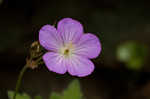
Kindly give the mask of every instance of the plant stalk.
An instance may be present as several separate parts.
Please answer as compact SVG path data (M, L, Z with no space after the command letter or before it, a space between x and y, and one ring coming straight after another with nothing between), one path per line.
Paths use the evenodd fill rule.
M29 66L25 65L20 72L17 82L14 95L13 98L14 99L16 99L16 96L20 87L23 76L28 67Z

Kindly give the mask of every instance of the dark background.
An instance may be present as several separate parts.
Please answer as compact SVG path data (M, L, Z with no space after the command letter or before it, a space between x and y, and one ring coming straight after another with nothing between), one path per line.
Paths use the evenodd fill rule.
M125 68L124 64L119 63L116 59L116 50L117 46L123 42L130 40L135 40L141 43L148 45L150 44L150 2L147 0L0 0L0 99L7 99L7 90L13 90L15 86L16 81L19 71L25 63L25 59L27 55L29 46L33 41L38 40L38 32L43 25L48 24L53 24L57 22L61 19L65 17L70 17L74 19L78 20L83 24L85 32L90 32L96 34L100 39L102 44L103 50L100 56L95 63L96 68L93 74L87 77L83 78L79 78L82 88L84 94L87 99L149 99L150 97L150 85L149 62L145 63L143 69L139 72L132 71ZM46 67L43 64L41 67L33 71L32 70L28 70L24 77L23 84L21 90L26 92L32 95L40 94L46 99L51 91L56 91L61 92L68 84L74 77L69 76L68 74L62 75L56 74L48 71ZM140 75L137 77L136 75Z

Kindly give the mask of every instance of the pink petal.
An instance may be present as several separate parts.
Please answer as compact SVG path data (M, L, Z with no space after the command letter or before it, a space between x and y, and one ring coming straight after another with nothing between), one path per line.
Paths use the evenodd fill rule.
M47 52L49 53L44 54L43 59L46 65L49 70L60 74L64 74L65 73L67 69L66 68L66 63L62 56L60 54L52 52Z
M75 46L75 54L81 55L86 57L89 58L95 58L100 54L101 50L101 45L99 40L95 35L89 33L82 35L82 36L80 40Z
M41 45L46 49L51 51L55 51L61 46L62 42L60 36L59 34L58 36L58 34L55 27L54 27L50 25L46 25L42 27L39 32L39 40Z
M57 29L60 34L61 32L62 37L64 41L65 42L69 42L70 41L74 42L78 41L83 33L83 28L81 24L79 24L81 23L77 21L70 18L65 18L61 20L58 22L58 24Z
M88 59L84 57L76 55L72 57L68 62L67 68L69 73L74 76L83 77L89 75L93 72L94 68L94 64Z

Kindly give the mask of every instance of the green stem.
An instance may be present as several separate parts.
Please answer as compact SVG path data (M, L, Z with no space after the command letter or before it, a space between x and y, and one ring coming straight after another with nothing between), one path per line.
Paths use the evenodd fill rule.
M28 66L26 64L22 69L19 75L16 86L15 91L13 98L14 99L16 99L16 96L20 87L23 75L26 70L27 70Z

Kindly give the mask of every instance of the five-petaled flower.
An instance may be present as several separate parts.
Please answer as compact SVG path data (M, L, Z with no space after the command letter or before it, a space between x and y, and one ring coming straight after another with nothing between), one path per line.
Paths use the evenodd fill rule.
M67 72L73 76L83 77L88 75L92 73L94 69L94 65L90 60L90 59L95 58L100 54L101 50L101 45L99 39L94 35L90 33L86 33L84 34L83 30L83 26L77 21L70 18L64 18L58 22L57 29L54 26L50 25L46 25L41 28L39 32L39 41L42 46L48 51L47 53L43 55L43 58L44 62L49 70L60 74L63 74Z

